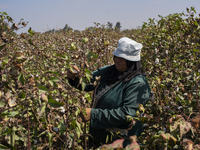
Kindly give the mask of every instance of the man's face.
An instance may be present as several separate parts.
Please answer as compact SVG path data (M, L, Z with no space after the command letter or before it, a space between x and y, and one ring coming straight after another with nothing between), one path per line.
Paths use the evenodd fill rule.
M127 67L126 60L120 57L115 56L114 58L115 66L116 64L116 69L121 72L123 72L127 70Z

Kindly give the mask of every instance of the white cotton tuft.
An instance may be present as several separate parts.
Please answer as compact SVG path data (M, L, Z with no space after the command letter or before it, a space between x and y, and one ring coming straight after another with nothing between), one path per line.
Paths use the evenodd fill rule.
M159 64L159 60L160 59L156 58L155 63L158 64Z

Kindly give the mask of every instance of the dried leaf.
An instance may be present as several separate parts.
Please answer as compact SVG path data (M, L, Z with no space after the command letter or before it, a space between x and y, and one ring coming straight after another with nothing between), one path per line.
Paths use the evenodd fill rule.
M11 99L11 97L8 101L9 107L13 107L17 105L16 100L16 98Z

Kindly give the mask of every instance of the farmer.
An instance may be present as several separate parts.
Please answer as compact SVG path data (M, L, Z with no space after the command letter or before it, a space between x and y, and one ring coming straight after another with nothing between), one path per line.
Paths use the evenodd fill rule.
M130 122L127 121L126 116L136 116L136 112L139 104L145 105L149 98L150 94L150 88L144 73L141 66L140 59L140 53L142 48L142 44L138 43L130 38L124 37L118 41L117 49L113 52L114 58L114 65L109 66L105 66L93 72L92 76L91 83L87 85L84 90L89 91L94 90L93 99L92 103L91 108L86 108L86 116L82 116L83 121L87 122L90 121L90 133L93 137L93 143L98 147L107 142L117 138L119 136L123 138L127 138L131 136L139 136L143 131L141 122L137 121L131 128L130 126ZM83 89L79 83L79 77L74 78L77 75L70 70L68 70L68 80L71 85L81 90ZM78 66L72 66L75 71L79 71ZM99 83L95 86L94 82ZM116 135L117 132L121 134ZM112 132L113 134L109 133Z

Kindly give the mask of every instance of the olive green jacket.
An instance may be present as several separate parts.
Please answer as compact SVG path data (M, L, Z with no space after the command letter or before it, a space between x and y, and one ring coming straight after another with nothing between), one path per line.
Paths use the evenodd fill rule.
M90 129L91 134L94 138L94 142L99 146L102 144L106 143L107 136L111 137L110 132L106 130L114 127L122 129L128 129L130 122L129 124L124 116L136 116L136 112L139 104L143 104L144 106L149 99L151 91L148 83L145 77L141 75L139 75L132 78L129 82L125 83L120 82L116 84L112 87L105 93L101 96L96 104L95 108L92 108L91 112ZM106 68L110 66L105 66L93 72L91 82L92 84L95 80L95 77L101 76L100 83L93 94L99 95L102 90L106 89L105 74ZM134 135L139 136L143 130L141 122L136 122L132 129L128 131L128 136ZM73 86L81 90L81 85L78 85L78 79L73 80L69 80L69 83ZM85 86L85 91L90 91L96 88L91 84ZM93 99L94 101L94 96Z

